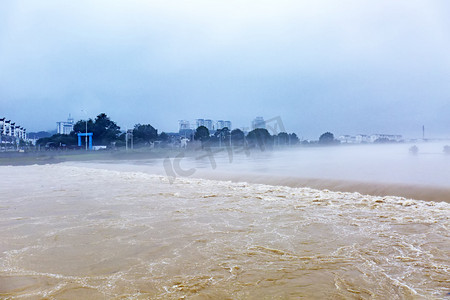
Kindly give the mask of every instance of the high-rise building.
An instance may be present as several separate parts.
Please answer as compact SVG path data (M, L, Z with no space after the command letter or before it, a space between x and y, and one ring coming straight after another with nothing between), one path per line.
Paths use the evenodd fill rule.
M180 120L179 123L179 132L181 133L183 131L192 129L190 127L190 122L186 120Z
M72 118L71 117L69 113L69 119L68 117L67 121L57 122L57 133L60 134L64 134L68 135L69 133L73 131L74 123L74 119Z
M231 121L218 120L216 124L216 130L218 130L222 129L226 127L230 130L232 129L231 126Z
M187 137L192 135L194 131L191 127L190 122L186 120L180 120L179 123L179 134Z
M231 132L232 128L232 124L231 121L224 121L224 127L227 127Z
M205 120L203 119L196 119L196 128L201 127L199 126L204 126L205 122Z
M1 118L0 121L0 135L5 135L5 133L4 132L6 128L5 129L5 124L6 118Z
M213 121L209 119L205 119L204 124L205 127L208 128L209 131L214 130Z
M3 126L1 134L5 136L11 136L11 121L9 120L5 120L7 119L3 118Z
M196 128L202 126L206 127L210 131L214 129L213 125L213 121L209 119L197 119L196 122Z
M263 128L261 129L266 129L266 122L265 122L263 117L256 117L252 122L252 129Z
M27 140L27 138L26 129L23 127L18 125L10 120L6 120L6 118L0 118L0 136L3 137L8 137L8 141L19 140ZM0 138L0 142L4 143L5 141Z

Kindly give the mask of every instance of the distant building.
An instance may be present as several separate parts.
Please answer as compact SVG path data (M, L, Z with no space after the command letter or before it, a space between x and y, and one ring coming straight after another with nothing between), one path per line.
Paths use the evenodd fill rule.
M190 127L190 122L186 120L180 120L179 123L179 132L180 132L184 130L188 130L192 129Z
M216 130L219 130L225 128L225 127L229 129L229 130L233 129L231 127L231 121L218 120L216 123Z
M4 132L6 128L5 129L5 124L6 118L1 118L0 121L0 135L5 135L5 132Z
M343 144L355 144L368 143L372 143L370 136L362 134L360 134L355 136L347 135L343 135L338 137L338 140Z
M374 143L375 141L379 140L383 140L393 142L399 142L403 140L402 135L398 135L380 134L374 134L370 136L370 142Z
M205 120L203 119L196 119L196 128L201 127L199 126L204 126L205 122Z
M209 119L206 119L204 125L207 129L208 128L209 131L214 130L213 121Z
M0 118L0 143L2 146L2 150L5 144L8 144L15 143L21 140L27 140L27 136L26 129L23 127L18 125L10 120L8 120L4 117L5 118Z
M69 113L69 118L64 122L57 122L57 133L60 134L64 134L68 135L69 134L73 131L74 125L74 119L72 118L71 117Z
M11 121L4 118L3 118L1 135L6 136L11 136Z
M263 118L264 117L256 117L252 122L252 129L263 128L261 129L266 129L266 123Z
M180 120L179 123L179 131L178 133L182 136L190 136L192 135L194 130L192 129L189 121L185 120Z
M338 139L341 142L339 143L346 144L353 144L357 143L357 140L355 136L345 135L341 135L343 136L339 136Z
M360 134L356 136L356 143L369 143L370 141L370 137L367 135Z
M14 129L14 137L18 138L20 140L26 140L26 129L24 129L24 128L20 126L16 126Z
M209 119L197 119L196 122L196 128L202 126L206 127L209 131L214 130L213 123L213 121Z
M343 144L352 144L371 143L383 141L386 142L401 142L403 139L401 135L379 134L373 134L369 136L369 135L360 134L355 136L347 135L343 135L338 137L338 140Z

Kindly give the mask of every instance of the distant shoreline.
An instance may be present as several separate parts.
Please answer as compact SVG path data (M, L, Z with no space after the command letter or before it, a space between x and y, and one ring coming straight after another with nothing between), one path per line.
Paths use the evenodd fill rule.
M83 161L108 160L126 160L153 159L162 158L168 156L172 157L179 153L181 149L158 149L150 151L131 150L128 152L122 150L116 151L84 151L80 150L74 151L51 151L27 152L23 153L15 152L0 152L0 166L21 166L37 164L39 165L44 164L51 164L74 161L84 162Z

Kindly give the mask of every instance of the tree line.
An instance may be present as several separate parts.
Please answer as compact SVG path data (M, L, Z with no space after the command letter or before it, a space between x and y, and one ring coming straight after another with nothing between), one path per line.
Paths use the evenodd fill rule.
M285 132L281 132L277 134L271 135L267 129L261 128L257 128L245 134L241 129L235 129L231 130L227 127L217 130L212 135L206 126L201 126L196 129L193 137L195 141L200 141L203 146L237 146L258 147L262 149L271 148L274 146L295 145L299 144L299 139L295 133L289 134Z
M108 117L105 113L100 113L94 120L90 119L86 120L80 120L74 124L73 131L69 134L55 134L50 137L45 137L37 140L37 145L44 146L48 148L58 148L62 147L73 148L77 148L78 142L78 133L83 133L88 132L93 133L93 145L103 145L120 147L125 146L126 133L122 132L117 124ZM163 132L159 135L157 130L149 124L136 124L132 132L133 138L133 142L138 145L141 144L149 144L158 141L167 142L170 136ZM84 138L81 139L84 143Z
M258 147L262 149L269 148L275 146L296 145L300 143L298 136L294 133L290 133L282 132L271 135L267 129L261 128L257 128L245 134L242 130L238 129L231 130L227 127L219 129L212 133L204 126L199 126L189 138L201 142L202 146L208 145L211 146L239 146ZM93 133L93 145L103 145L121 147L125 146L125 140L128 134L121 131L119 126L104 113L100 113L95 119L80 120L74 124L73 130L69 135L61 134L54 134L53 136L41 138L37 141L37 145L53 148L65 147L70 148L77 148L78 138L77 134L87 132ZM171 137L163 131L158 135L158 130L149 124L136 124L131 132L133 144L137 146L141 146L150 145L156 142L160 143L164 145L170 142ZM333 144L337 143L332 133L326 132L319 137L319 144Z

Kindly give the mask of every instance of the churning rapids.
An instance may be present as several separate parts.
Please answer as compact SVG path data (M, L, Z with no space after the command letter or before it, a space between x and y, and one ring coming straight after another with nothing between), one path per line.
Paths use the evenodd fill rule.
M449 228L450 204L443 202L421 201L395 197L366 196L358 193L346 193L291 187L189 178L178 178L172 185L165 176L64 164L60 165L0 167L0 298L37 299L44 298L85 299L125 298L140 299L186 298L201 299L285 298L356 299L399 299L446 298L450 291L449 262Z

